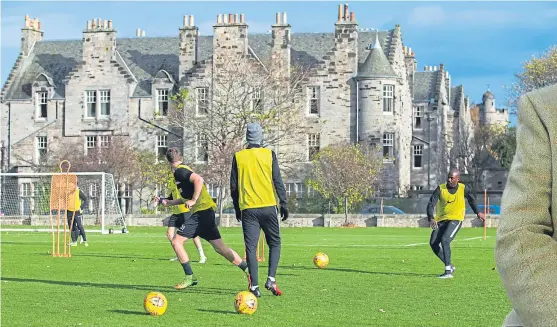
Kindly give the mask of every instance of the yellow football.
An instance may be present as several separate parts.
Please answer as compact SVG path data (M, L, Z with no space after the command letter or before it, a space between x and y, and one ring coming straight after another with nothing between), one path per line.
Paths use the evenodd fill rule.
M319 252L313 257L313 261L316 267L322 269L327 267L329 263L329 259L327 255L325 253Z
M234 303L236 312L242 314L246 314L251 315L256 312L258 305L258 301L255 295L248 291L242 291L236 295Z
M167 310L168 302L166 298L162 293L158 292L151 292L144 298L144 308L147 313L154 316L159 316L164 314Z

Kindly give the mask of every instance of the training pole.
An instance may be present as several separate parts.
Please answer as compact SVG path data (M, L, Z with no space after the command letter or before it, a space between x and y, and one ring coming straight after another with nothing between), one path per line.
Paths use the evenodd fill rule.
M484 222L483 220L484 228L484 240L486 240L487 236L487 227L486 223L487 211L487 191L488 190L484 189Z

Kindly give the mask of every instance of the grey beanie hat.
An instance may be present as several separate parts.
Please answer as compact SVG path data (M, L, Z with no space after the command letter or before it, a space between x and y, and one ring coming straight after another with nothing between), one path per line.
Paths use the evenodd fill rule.
M246 136L246 140L248 144L256 144L261 145L261 144L263 140L263 131L261 127L258 123L249 123L247 126Z

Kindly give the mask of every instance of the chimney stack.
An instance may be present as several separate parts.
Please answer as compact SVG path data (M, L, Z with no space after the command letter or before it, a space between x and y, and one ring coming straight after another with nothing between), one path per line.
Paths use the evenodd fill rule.
M35 43L41 41L43 37L43 32L39 29L41 28L39 18L30 19L29 15L25 15L25 21L24 26L22 29L22 35L21 39L22 43L22 49L21 53L25 56L29 55Z
M195 67L198 61L198 46L199 32L197 27L195 27L194 19L194 15L183 15L183 26L179 28L179 53L178 82L183 83L188 78L187 74ZM217 24L222 23L222 15L218 13L217 20Z
M95 65L103 62L107 63L114 59L115 55L116 41L116 32L113 28L112 20L97 18L93 18L91 22L87 21L87 30L83 31L83 46L82 57L86 65Z

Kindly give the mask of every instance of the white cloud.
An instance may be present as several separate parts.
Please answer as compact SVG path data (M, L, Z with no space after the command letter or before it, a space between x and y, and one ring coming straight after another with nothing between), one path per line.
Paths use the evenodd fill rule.
M413 9L409 16L408 21L408 25L417 26L432 26L443 25L445 22L445 11L439 6L425 6L419 7Z
M41 25L41 29L44 33L44 40L63 39L80 39L82 29L76 28L77 24L71 15L57 14L53 13L51 14L41 14L39 18ZM24 16L6 16L2 18L1 29L1 43L2 47L13 48L21 47L21 30L24 25ZM83 24L83 29L86 27Z

